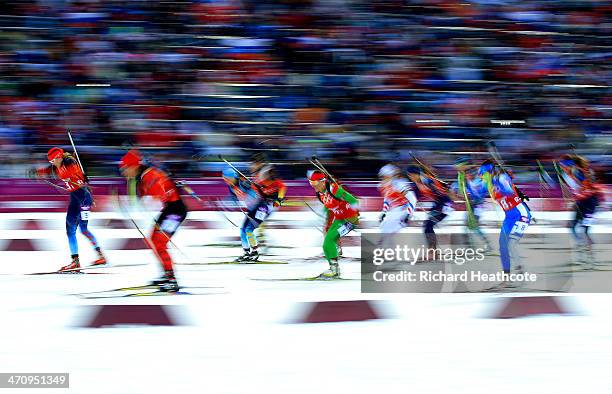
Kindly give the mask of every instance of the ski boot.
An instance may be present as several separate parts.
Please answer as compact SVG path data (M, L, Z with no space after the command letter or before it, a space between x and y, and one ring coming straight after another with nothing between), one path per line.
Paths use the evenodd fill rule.
M150 285L158 286L160 291L169 292L177 292L180 288L175 277L174 272L170 270L165 272L163 276L159 278L152 281Z
M485 245L483 249L483 253L484 255L493 256L499 255L493 248L490 243L485 243Z
M176 278L171 278L166 281L166 282L159 285L159 290L165 292L177 292L181 289L180 288L177 282Z
M488 288L487 288L482 291L489 292L504 292L510 290L515 289L518 287L516 283L513 282L508 280L504 280L498 284Z
M250 253L248 262L249 261L252 262L256 262L258 261L260 256L257 249L253 249Z
M234 262L246 262L250 261L251 255L250 251L246 249L244 249L244 254L241 256L235 259Z
M80 268L80 264L78 255L74 255L73 257L72 255L72 262L69 264L60 268L58 271L60 273L80 273L82 272L78 269Z
M592 247L592 245L588 243L583 243L585 244L580 245L578 249L579 257L578 262L581 264L582 268L586 270L593 269L595 265L594 262L595 262Z
M91 265L92 266L97 266L106 265L107 263L107 261L104 255L98 247L96 250L98 257Z
M340 271L339 264L335 261L330 261L329 264L329 269L325 271L318 276L321 279L330 279L339 278L340 276Z

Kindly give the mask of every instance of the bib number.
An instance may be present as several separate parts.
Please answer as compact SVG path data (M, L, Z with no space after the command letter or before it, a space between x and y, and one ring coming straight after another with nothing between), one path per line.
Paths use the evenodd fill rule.
M62 179L62 180L68 189L70 189L74 187L74 183L75 184L79 186L83 185L85 183L81 180L73 181L72 182L70 178L65 178L67 179Z
M266 209L262 207L263 208L258 209L255 214L255 219L257 220L261 220L261 221L265 220L265 219L267 215L267 211Z
M528 226L528 223L521 221L517 221L514 225L510 233L510 236L521 237L525 234L524 233Z
M347 234L353 229L354 229L354 225L351 223L349 221L338 228L338 232L340 236L341 237Z
M82 207L81 210L80 214L82 222L83 221L88 221L90 217L90 212L89 207Z

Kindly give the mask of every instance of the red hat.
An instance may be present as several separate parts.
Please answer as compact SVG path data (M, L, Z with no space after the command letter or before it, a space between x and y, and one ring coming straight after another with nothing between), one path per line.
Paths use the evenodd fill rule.
M62 157L64 154L64 150L60 148L56 147L54 147L50 149L47 154L48 160L51 161L59 157Z
M317 182L325 179L326 178L325 174L320 171L314 171L312 170L307 172L307 176L309 181L312 182Z
M142 157L140 153L136 150L130 150L123 156L120 162L119 167L120 168L136 166L138 166L142 164Z

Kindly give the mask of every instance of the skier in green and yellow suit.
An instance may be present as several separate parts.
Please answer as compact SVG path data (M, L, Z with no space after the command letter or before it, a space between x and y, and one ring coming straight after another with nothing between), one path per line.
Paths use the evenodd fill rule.
M340 271L338 261L338 240L343 236L347 234L357 226L359 220L358 199L349 193L341 186L327 177L323 172L317 171L308 171L308 179L311 185L315 190L317 197L326 209L327 215L332 217L331 223L325 234L323 245L324 254L329 264L329 269L319 275L322 278L336 278L340 276Z

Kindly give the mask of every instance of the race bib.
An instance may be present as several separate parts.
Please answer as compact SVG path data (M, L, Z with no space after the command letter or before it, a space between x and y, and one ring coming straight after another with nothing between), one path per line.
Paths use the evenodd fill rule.
M267 210L263 208L261 208L257 210L255 214L255 219L263 221L266 218L267 214Z
M510 233L510 236L521 237L522 237L524 233L528 226L528 223L521 221L517 221L514 225Z
M84 221L88 221L90 217L90 214L89 207L85 208L86 207L82 207L80 215L81 215L81 220Z
M166 233L173 234L177 229L180 224L180 217L177 215L169 215L159 226L162 231Z
M351 223L349 221L338 228L338 232L340 236L341 237L347 234L353 229L354 229L354 225Z
M593 225L594 219L592 215L586 215L583 219L582 218L581 225L585 227L589 227Z

